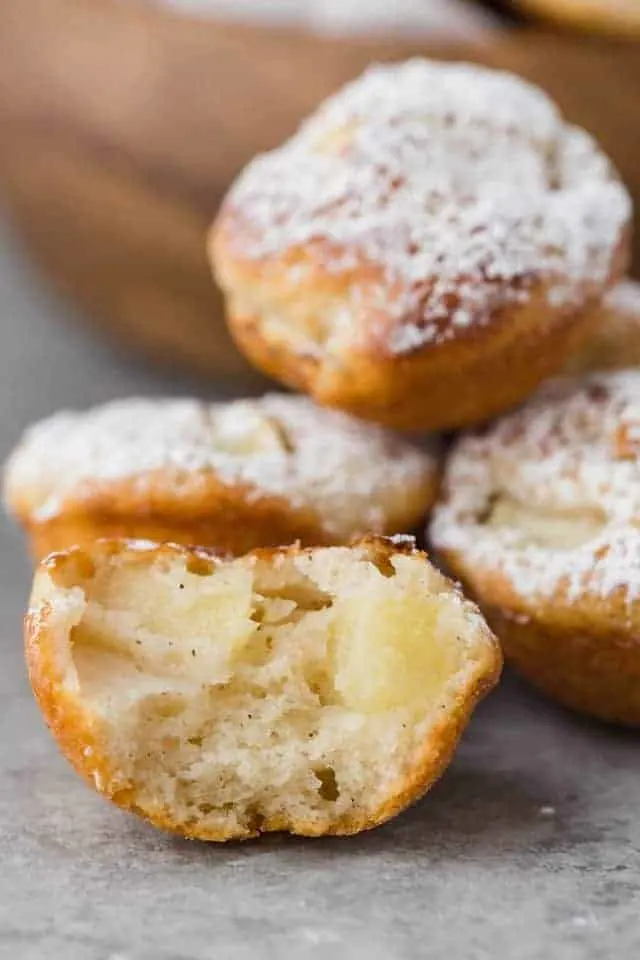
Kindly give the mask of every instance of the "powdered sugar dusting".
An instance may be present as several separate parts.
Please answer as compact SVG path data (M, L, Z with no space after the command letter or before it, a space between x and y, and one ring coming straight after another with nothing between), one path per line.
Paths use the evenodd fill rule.
M416 540L415 536L406 534L393 534L388 539L393 545L407 547L416 548Z
M622 591L628 601L640 596L640 370L625 370L574 379L568 378L550 383L525 407L495 424L485 435L469 435L458 442L448 464L443 503L437 508L431 530L434 544L441 549L464 552L465 562L503 573L520 595L534 599L565 591L570 598L586 592L603 598ZM506 504L516 521L494 524L487 521L498 504Z
M367 262L383 272L383 280L353 275L349 298L359 322L381 310L394 319L386 334L389 349L400 354L459 334L473 324L486 322L502 306L527 300L534 283L544 281L552 305L578 305L607 281L614 252L630 215L630 200L606 158L587 134L564 123L554 105L541 91L514 76L469 65L412 60L402 65L375 66L324 104L285 146L254 160L231 191L222 218L242 223L241 230L228 232L231 244L236 233L243 257L268 258L320 244L323 267L343 274ZM357 336L357 331L341 328L335 336Z
M213 473L226 484L246 484L258 498L261 494L282 494L294 507L313 508L329 533L339 533L356 528L382 531L389 516L428 488L437 466L433 450L420 450L383 429L316 406L305 398L270 395L258 399L211 404L190 400L131 399L116 402L84 412L61 412L29 429L8 463L5 476L5 496L9 506L28 498L36 519L45 520L63 510L66 503L120 479L129 477L143 496L152 472L166 469L169 492L180 494L180 476Z

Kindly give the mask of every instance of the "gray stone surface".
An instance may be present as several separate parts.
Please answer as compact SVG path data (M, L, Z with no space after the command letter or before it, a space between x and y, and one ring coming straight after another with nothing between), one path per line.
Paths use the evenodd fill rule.
M413 960L419 958L462 960L633 960L640 955L640 738L579 720L548 704L510 677L480 710L450 771L426 799L384 829L349 840L306 841L275 838L242 845L210 846L168 838L94 797L58 756L30 698L22 663L20 618L28 591L29 568L17 533L4 523L0 531L0 639L3 657L0 684L0 958L8 960L308 960ZM6 233L0 230L0 454L4 456L26 422L62 405L84 405L122 394L186 389L115 354L72 323L69 310L46 291L28 269Z

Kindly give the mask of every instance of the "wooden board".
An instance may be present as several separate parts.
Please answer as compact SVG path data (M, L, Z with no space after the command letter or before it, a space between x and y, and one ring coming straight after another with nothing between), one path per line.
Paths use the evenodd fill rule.
M499 34L493 43L473 49L442 45L334 41L243 26L202 23L128 1L110 0L1 0L0 11L0 190L31 250L57 284L76 298L96 323L159 358L210 375L229 377L248 390L260 383L231 346L224 327L222 305L210 278L204 254L204 234L233 175L258 151L278 144L319 100L375 60L421 55L473 59L520 73L545 87L573 120L592 131L615 160L636 199L640 201L640 46L524 32ZM640 269L640 247L635 243L635 267Z

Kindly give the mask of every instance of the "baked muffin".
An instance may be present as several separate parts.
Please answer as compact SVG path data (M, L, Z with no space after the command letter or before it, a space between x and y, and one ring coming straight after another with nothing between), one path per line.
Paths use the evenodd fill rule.
M409 537L392 541L368 539L350 547L286 548L259 551L239 559L222 561L202 550L129 541L105 541L48 557L38 568L26 624L26 651L32 687L58 745L77 771L105 797L162 827L190 837L220 841L279 830L310 836L357 833L386 821L425 793L446 767L477 700L496 682L502 664L498 645L477 610L412 545Z
M640 283L632 280L625 280L616 286L604 299L595 316L591 334L567 366L567 372L576 374L608 369L640 366Z
M415 430L449 428L480 422L523 400L541 381L562 367L587 333L589 313L626 265L631 201L608 160L585 132L566 123L544 93L513 75L470 65L413 60L402 65L376 66L324 104L284 147L255 159L231 189L209 240L214 273L226 295L229 327L240 348L260 369L320 402L393 427Z
M498 422L484 434L465 436L456 444L447 467L442 500L435 512L430 534L435 547L477 601L501 641L505 655L521 673L556 700L576 710L610 721L638 726L640 718L640 371L626 370L552 382L522 409Z
M62 412L29 429L6 466L4 495L7 508L26 529L35 558L72 545L83 545L101 537L135 537L211 546L236 555L258 546L286 544L298 539L307 544L343 543L364 532L390 533L408 530L418 524L435 498L438 474L435 447L419 449L381 429L315 406L308 399L272 394L258 399L212 404L191 400L134 399L115 402L84 412Z

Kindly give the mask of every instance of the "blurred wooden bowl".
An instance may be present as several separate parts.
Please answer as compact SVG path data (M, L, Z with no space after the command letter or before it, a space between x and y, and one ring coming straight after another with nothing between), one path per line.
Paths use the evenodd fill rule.
M28 247L58 285L75 298L94 322L155 358L218 378L230 378L247 390L262 383L233 346L224 326L222 305L205 258L205 233L232 178L255 153L281 142L317 102L376 57L400 56L408 48L385 44L337 44L296 34L199 20L130 0L1 0L0 11L0 191Z
M33 254L59 286L71 294L96 324L155 357L252 391L262 384L230 342L204 252L204 234L233 176L255 153L280 143L321 99L376 59L398 59L417 53L473 59L516 70L547 85L573 118L596 132L626 174L638 184L638 135L631 114L637 109L639 64L617 53L588 55L581 49L531 35L470 50L454 46L321 39L294 33L203 21L130 0L0 0L0 192Z
M515 0L515 5L526 11L539 15L555 23L579 28L585 30L629 37L640 37L640 0Z

